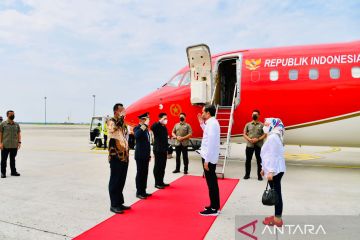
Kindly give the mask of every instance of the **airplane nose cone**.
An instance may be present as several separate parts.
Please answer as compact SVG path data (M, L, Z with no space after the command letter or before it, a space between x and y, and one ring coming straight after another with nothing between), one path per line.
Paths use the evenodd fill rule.
M170 99L172 93L168 93L163 89L159 89L154 92L151 93L138 100L129 106L126 110L127 115L125 121L128 125L132 126L136 126L139 122L138 116L139 116L145 113L149 113L150 115L150 123L155 120L160 112L160 111L164 111L164 106L161 104L165 104L164 103L163 99ZM166 92L168 95L165 95Z
M140 112L141 110L139 105L135 103L131 105L126 109L126 116L125 120L126 124L134 127L135 126L138 124L138 117L141 113Z
M155 117L150 114L156 114L156 117L159 110L160 111L157 106L160 102L156 99L159 99L152 94L151 94L147 96L146 96L132 104L126 109L126 116L125 123L131 126L136 126L139 122L138 116L148 112L150 115L150 119L155 119Z

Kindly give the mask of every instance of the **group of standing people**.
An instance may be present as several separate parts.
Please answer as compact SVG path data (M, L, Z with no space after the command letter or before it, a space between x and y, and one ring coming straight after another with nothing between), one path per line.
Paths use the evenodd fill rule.
M153 172L155 180L155 188L162 189L166 187L170 186L170 184L164 182L165 171L166 167L167 158L168 142L168 134L166 125L168 121L166 113L160 113L159 117L159 121L155 122L151 127L149 126L150 122L150 117L148 113L144 113L139 116L139 124L134 128L135 142L135 159L137 167L136 182L136 189L137 187L136 197L141 199L145 199L151 196L151 194L146 192L148 175L149 167L149 163L151 159L151 139L149 129L153 130L154 138L153 151L155 159L154 167Z
M110 169L109 192L111 204L110 211L119 214L132 207L124 205L123 189L125 185L129 161L128 129L124 120L126 113L123 104L119 103L114 105L114 117L108 120L107 123L109 142L109 155ZM134 133L136 141L135 154L135 158L137 169L136 180L136 197L142 199L146 199L152 195L146 192L149 167L149 163L151 159L151 142L149 130L149 126L150 118L147 112L138 116L139 124L134 129ZM155 158L155 162L153 171L155 179L155 188L162 189L171 185L164 182L165 171L167 158L168 141L167 138L168 135L166 126L168 121L166 114L162 113L159 116L159 121L150 126L154 134L154 142L153 151Z
M163 189L171 185L164 182L165 170L166 169L168 145L168 130L166 126L168 122L167 116L164 112L159 114L159 119L150 128L150 117L148 113L144 113L138 116L139 120L139 124L134 129L134 135L136 143L135 150L135 158L137 169L136 180L136 197L142 199L146 199L152 195L146 191L149 168L149 163L151 160L151 139L149 129L153 132L154 139L153 148L153 152L155 160L153 172L155 180L155 188ZM114 117L108 120L107 124L109 143L109 159L111 171L109 185L109 191L111 202L111 206L110 210L115 213L123 213L124 210L130 209L130 207L124 205L123 189L125 184L127 173L129 158L128 129L124 121L126 113L123 104L118 103L113 107ZM191 135L191 126L185 123L185 116L184 112L180 117L181 122L178 127L174 126L174 134L176 137L177 152L183 152L185 166L184 170L186 174L188 170L187 141ZM177 169L180 168L180 156L177 158L178 162Z
M150 117L148 113L144 113L138 116L139 120L139 124L134 128L135 146L135 158L137 169L136 180L136 197L142 199L146 199L152 195L146 191L149 168L149 163L151 160L151 139L149 130L153 131L154 139L153 147L154 161L154 167L153 172L155 180L155 188L163 189L171 185L164 182L165 171L166 167L168 146L168 131L167 127L168 119L166 113L160 113L156 122L150 128ZM109 184L109 192L111 205L110 210L115 213L120 214L132 207L124 205L123 189L125 185L129 161L128 129L124 120L126 113L124 106L119 103L113 106L114 117L107 121L109 144L110 179ZM220 139L220 127L218 122L215 118L216 108L213 106L205 106L202 113L198 116L200 124L204 132L201 150L201 154L206 180L209 190L210 202L210 206L206 206L200 214L206 216L213 216L219 214L220 203L219 190L215 170L219 155ZM191 126L185 122L186 117L186 113L180 113L180 122L173 127L172 136L175 140L176 151L177 155L176 162L176 168L172 173L180 173L180 155L183 154L184 166L184 174L188 174L188 154L187 149L192 132Z
M253 110L252 121L246 124L244 131L244 137L247 142L246 152L245 173L244 179L250 179L251 161L254 152L257 160L257 176L259 181L266 177L270 186L278 194L279 200L275 207L275 215L264 219L263 224L281 226L283 223L281 218L283 206L281 191L281 180L286 170L284 158L284 148L283 144L284 126L279 118L266 118L264 124L259 121L260 110ZM164 182L168 145L168 131L167 127L168 119L166 113L160 113L158 120L150 128L150 117L148 113L144 113L138 116L139 124L134 128L135 146L135 159L137 168L136 181L136 198L146 199L152 195L146 191L149 168L149 163L151 159L151 138L149 130L153 132L154 137L153 152L155 159L153 171L155 182L155 188L163 189L171 185ZM111 171L109 185L109 191L111 203L110 210L115 213L121 213L131 208L124 205L123 189L125 184L129 161L128 129L124 120L126 113L124 106L118 103L114 107L114 116L107 123L109 142L109 159ZM220 153L220 126L218 121L215 117L216 113L216 106L208 105L202 108L202 113L197 116L203 132L200 154L202 158L202 163L210 198L210 205L204 207L200 214L204 216L215 216L219 214L220 204L219 187L216 172L216 167ZM180 173L180 153L184 156L184 174L188 174L188 167L189 163L187 149L192 132L190 125L185 122L186 114L182 113L180 117L180 122L173 127L172 136L175 140L176 152L176 168L172 173Z
M283 205L281 189L281 180L286 170L284 155L284 149L283 138L285 129L281 120L277 118L265 118L264 124L259 121L260 111L255 109L252 114L252 121L246 124L244 130L244 137L247 142L246 151L245 174L244 179L250 179L251 163L254 152L257 160L257 176L260 181L266 176L270 186L277 193L279 200L275 206L275 214L264 219L263 223L267 225L283 226L282 215ZM135 158L137 168L136 181L136 198L145 199L152 195L146 192L149 167L151 159L151 139L149 129L153 132L154 139L153 146L153 152L155 159L153 172L155 180L155 188L163 189L171 185L164 182L168 147L168 131L167 127L168 119L166 113L160 113L158 120L150 127L150 117L148 113L144 113L138 116L140 122L134 129L134 136L136 141ZM124 120L126 113L123 103L116 103L113 108L114 116L108 120L104 128L109 139L108 149L109 153L108 158L110 166L109 192L111 204L110 211L117 213L122 213L131 207L124 205L123 189L125 185L128 170L129 158L128 130ZM220 202L219 189L216 172L216 167L220 152L220 125L215 117L216 109L214 105L208 105L202 108L202 113L198 115L200 125L203 130L203 135L200 154L201 154L204 173L209 192L210 204L199 213L204 216L215 216L219 214ZM10 155L10 162L11 176L20 176L16 169L15 160L17 153L21 146L21 132L20 125L14 121L15 115L14 111L10 110L6 114L8 119L0 123L1 176L1 178L6 178L7 159ZM175 140L176 158L176 167L173 173L180 172L181 160L181 154L183 155L184 167L184 174L188 174L188 150L189 140L192 135L192 128L186 121L186 113L180 113L179 121L172 130L172 136Z
M278 197L278 201L275 205L275 214L264 219L263 224L272 226L275 225L279 227L283 225L282 217L283 203L281 189L281 180L286 170L284 155L284 147L283 138L285 130L283 123L279 118L265 118L264 124L259 121L260 114L260 110L253 110L252 117L253 120L245 125L243 136L247 143L246 151L245 174L244 179L246 180L250 178L251 166L251 162L254 152L257 160L257 172L258 180L261 181L266 177L271 188L274 189ZM263 141L266 137L266 142Z

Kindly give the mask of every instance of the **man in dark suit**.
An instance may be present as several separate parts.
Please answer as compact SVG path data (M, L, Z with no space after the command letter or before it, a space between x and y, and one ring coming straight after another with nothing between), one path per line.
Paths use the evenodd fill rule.
M168 142L168 131L166 127L168 121L166 113L159 113L159 121L153 124L151 128L153 132L154 136L154 141L153 150L155 158L154 170L153 171L155 179L155 187L159 189L163 189L170 185L165 183L164 182L164 178L167 158Z
M134 128L134 134L136 142L135 153L135 158L137 166L136 185L137 190L136 197L141 199L145 199L152 195L146 192L148 173L149 166L149 162L151 158L150 135L148 129L150 119L148 113L145 113L137 117L141 120L139 120L139 125Z

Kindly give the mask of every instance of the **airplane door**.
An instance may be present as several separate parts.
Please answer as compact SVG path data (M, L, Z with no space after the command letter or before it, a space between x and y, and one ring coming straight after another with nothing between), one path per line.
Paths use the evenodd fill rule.
M210 50L208 46L204 44L199 45L191 46L186 49L189 65L190 70L191 88L191 103L195 105L196 104L207 104L211 103L212 91L212 67Z

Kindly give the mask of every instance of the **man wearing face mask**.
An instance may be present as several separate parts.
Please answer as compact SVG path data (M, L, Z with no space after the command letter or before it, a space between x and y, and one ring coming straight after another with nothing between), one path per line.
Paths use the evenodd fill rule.
M172 172L174 173L178 173L180 172L180 168L181 162L180 163L181 154L183 155L184 169L184 174L188 174L188 166L189 162L188 155L188 150L189 140L192 135L192 129L190 125L185 121L186 117L186 113L181 113L180 116L180 122L175 125L172 132L172 135L175 140L176 158L176 169Z
M153 124L151 128L154 135L154 139L153 150L155 158L154 168L153 170L155 181L155 187L159 189L163 189L170 185L165 183L164 182L165 171L167 158L168 142L168 131L166 127L168 121L166 113L159 113L159 121Z
M245 125L244 132L243 136L247 142L246 153L246 161L245 166L246 172L244 178L244 179L248 179L250 178L251 166L251 162L254 152L257 160L257 170L258 180L262 182L263 179L260 173L261 173L261 158L260 154L261 152L261 148L263 144L263 141L266 136L266 135L263 130L263 125L264 124L259 121L260 111L258 110L254 110L252 114L253 121L250 122Z
M122 104L118 103L113 106L114 116L107 122L108 126L109 142L109 157L110 169L109 192L111 203L110 211L119 214L123 213L124 210L130 209L130 207L124 205L123 189L125 184L128 168L129 157L128 138L127 140L128 132L127 127L124 122L125 114L125 109Z
M136 184L137 191L135 196L141 199L145 199L152 194L146 193L148 173L149 166L149 162L151 158L150 152L151 152L150 140L150 136L148 128L150 120L148 112L143 114L138 116L139 120L139 125L134 128L134 133L136 141L135 156L136 163L137 167Z
M0 138L1 160L1 178L6 178L7 159L10 154L10 162L11 176L20 176L16 169L15 160L17 153L21 146L21 130L19 124L14 121L15 116L14 111L10 110L7 113L7 120L1 123L0 128Z

